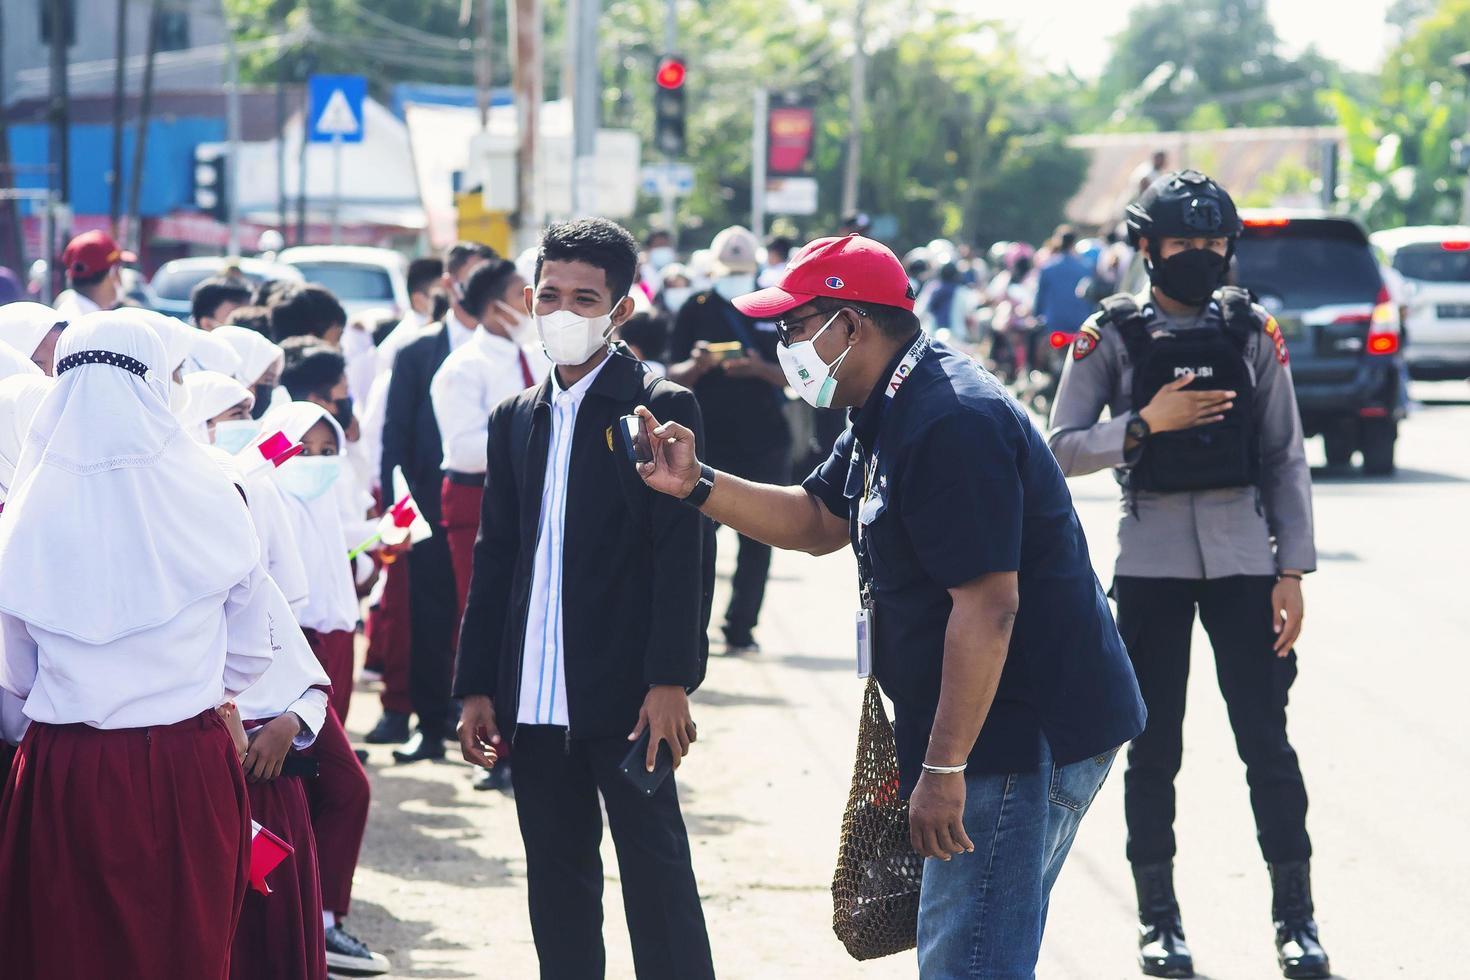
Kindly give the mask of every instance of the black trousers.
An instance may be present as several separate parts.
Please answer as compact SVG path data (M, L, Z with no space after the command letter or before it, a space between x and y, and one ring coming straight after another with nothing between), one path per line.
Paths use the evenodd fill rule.
M409 695L421 730L429 737L446 737L450 736L451 687L455 638L457 634L455 581L447 537L440 523L440 488L436 485L431 492L427 486L413 488L414 497L435 529L433 536L414 546L409 553L409 606L410 630Z
M1271 620L1272 577L1241 576L1210 580L1161 579L1118 577L1114 584L1119 629L1133 664L1148 713L1147 727L1130 746L1124 780L1128 859L1134 864L1170 861L1176 853L1174 778L1180 767L1191 636L1196 607L1214 649L1216 673L1240 757L1245 764L1259 845L1266 862L1306 860L1312 851L1305 824L1307 797L1298 761L1285 730L1288 692L1297 672L1295 652L1277 659Z
M621 737L568 740L561 727L521 725L515 730L512 778L518 817L526 854L530 918L543 980L600 980L606 971L602 930L603 869L599 849L603 826L598 797L601 793L617 855L627 922L638 980L711 980L714 976L710 948L673 776L651 798L643 795L617 771L631 744Z
M731 585L731 598L725 615L724 632L728 642L735 643L750 642L763 605L772 555L772 547L744 535L739 535L737 558ZM790 479L790 443L788 438L758 456L726 459L717 468L751 481L784 485Z

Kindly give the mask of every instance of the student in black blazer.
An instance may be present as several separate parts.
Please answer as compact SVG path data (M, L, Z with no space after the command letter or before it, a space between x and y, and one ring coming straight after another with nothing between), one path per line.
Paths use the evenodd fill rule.
M713 978L709 946L673 776L647 797L618 769L636 736L651 728L648 769L661 742L669 744L676 767L696 737L687 696L702 680L707 652L706 548L713 548L712 528L693 506L647 491L618 439L618 420L643 403L679 419L699 438L701 417L692 393L667 381L651 382L642 364L607 341L612 329L630 316L638 246L626 230L604 219L585 219L549 228L542 240L534 285L525 295L547 353L559 365L547 382L501 404L490 417L486 485L453 690L464 701L459 740L468 762L493 765L492 737L498 734L514 743L513 787L527 862L531 922L543 979L591 980L604 976L600 791L616 849L636 970L640 980Z
M472 338L478 322L460 304L464 280L479 266L497 257L493 249L476 243L460 242L449 249L445 258L445 278L452 305L444 319L425 327L421 334L401 349L394 362L384 417L380 482L385 498L393 493L392 469L400 466L424 518L436 529L434 535L414 546L408 555L410 639L409 695L418 719L418 730L406 745L393 753L396 761L407 762L444 757L444 739L450 735L450 690L456 621L456 592L447 538L441 525L442 444L430 397L431 379L451 351Z

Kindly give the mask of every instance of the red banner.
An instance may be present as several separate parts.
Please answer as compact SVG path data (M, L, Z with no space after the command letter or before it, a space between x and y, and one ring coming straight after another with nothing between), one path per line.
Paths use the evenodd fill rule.
M768 120L768 173L772 176L789 176L803 174L811 152L814 133L814 110L807 106L771 107Z

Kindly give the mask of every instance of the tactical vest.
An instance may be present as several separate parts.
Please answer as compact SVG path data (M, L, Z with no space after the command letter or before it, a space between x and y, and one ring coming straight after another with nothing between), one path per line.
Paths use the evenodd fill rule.
M1184 430L1153 434L1146 440L1140 458L1123 476L1124 486L1131 491L1180 492L1259 485L1261 465L1258 435L1254 412L1254 382L1245 357L1251 337L1262 329L1246 289L1227 286L1220 289L1202 317L1200 328L1151 336L1150 319L1131 296L1120 294L1102 301L1103 315L1099 321L1119 330L1133 368L1131 402L1135 411L1149 404L1161 388L1189 372L1196 376L1186 390L1233 390L1237 395L1221 421Z

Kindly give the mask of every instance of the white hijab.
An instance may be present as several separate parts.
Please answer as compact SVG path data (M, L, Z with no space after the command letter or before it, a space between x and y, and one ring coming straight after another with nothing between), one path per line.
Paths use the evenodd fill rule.
M41 374L38 369L36 374L18 375L0 380L0 504L4 503L14 479L15 469L34 415L53 385L52 379Z
M210 333L210 337L219 339L230 345L241 361L234 374L235 378L248 387L253 387L262 375L273 365L284 364L284 350L256 331L233 324L219 326Z
M21 353L28 361L50 331L57 326L65 326L67 319L52 308L39 303L24 301L0 305L0 340Z
M212 334L191 326L192 331L190 355L186 363L186 372L199 370L212 371L231 376L235 375L240 366L240 358L232 346L222 339L216 337Z
M359 619L359 606L351 566L348 562L338 492L328 492L307 502L286 491L284 496L309 584L309 596L297 615L302 626L324 632L354 629ZM252 447L280 431L295 445L319 421L326 420L336 435L340 455L345 453L347 442L341 427L324 408L311 402L294 401L270 410L262 419L262 436L242 453L247 459L259 454ZM340 465L343 471L337 480L350 479L347 460L343 454ZM295 459L282 463L282 469L293 465Z
M0 340L0 379L8 378L14 376L44 376L44 372L27 355L20 352L6 343Z
M160 626L203 598L223 595L251 573L260 553L245 505L224 474L184 432L166 404L170 370L160 339L138 319L115 311L97 311L70 323L57 346L58 377L39 407L22 450L0 530L0 609L30 624L95 645ZM73 354L84 362L68 363Z
M254 402L254 395L234 378L222 373L205 370L186 375L183 384L188 399L179 414L180 421L186 431L207 443L207 422L243 401Z

